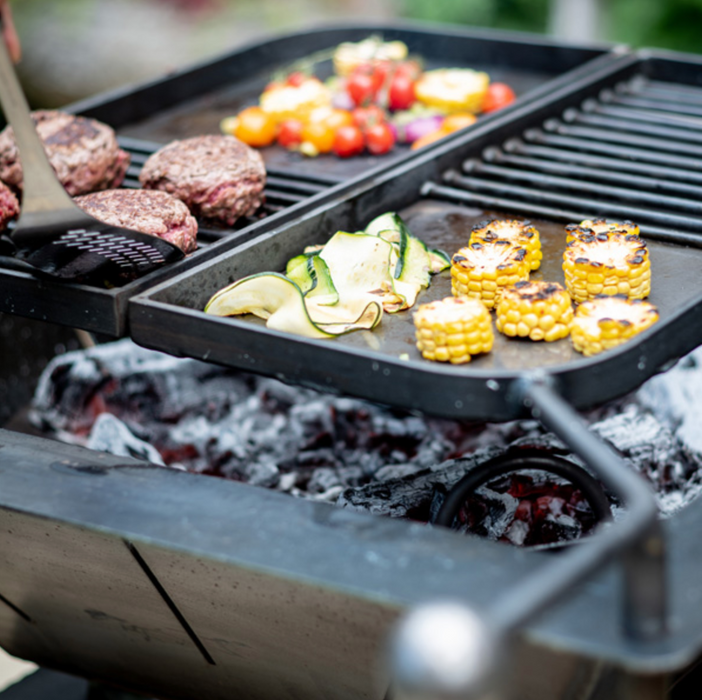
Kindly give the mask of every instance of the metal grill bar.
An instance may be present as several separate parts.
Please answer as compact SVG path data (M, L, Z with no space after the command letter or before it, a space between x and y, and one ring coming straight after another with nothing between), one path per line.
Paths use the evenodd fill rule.
M617 132L628 132L697 143L702 143L702 134L698 131L664 126L652 123L636 123L625 117L621 118L589 113L570 112L564 115L564 119L570 123L579 124L617 130Z
M533 145L525 143L519 139L512 139L503 145L505 152L529 156L541 157L557 161L571 163L576 165L583 164L604 169L613 168L620 171L642 174L660 178L662 180L675 180L683 182L702 183L702 173L691 172L677 168L670 168L665 166L644 164L639 162L595 155L546 146ZM485 156L486 161L490 158ZM490 153L494 149L489 149Z
M702 117L702 105L698 109L694 106L669 102L662 104L660 100L653 98L646 98L617 95L608 100L609 104L614 104L633 107L685 115L689 115L697 117Z
M670 192L677 194L685 194L695 197L702 198L702 187L679 182L672 182L668 179L648 177L627 172L612 171L564 162L545 160L508 154L496 148L487 149L483 154L484 163L478 159L472 159L464 162L462 166L465 172L483 172L486 163L497 163L516 166L520 168L546 172L557 175L572 176L578 176L603 182L610 182L637 187L654 191ZM618 161L611 161L618 167Z
M601 196L595 204L589 199L541 190L485 180L478 178L467 177L459 175L456 171L449 171L444 176L444 181L451 185L475 192L485 192L514 197L523 201L527 200L542 204L559 205L584 210L594 208L611 216L624 217L628 219L645 220L672 227L681 227L693 230L700 230L702 226L702 219L699 219L647 209L643 209L605 200Z
M596 194L601 194L603 190L601 183L587 181L582 179L561 177L520 170L483 163L479 161L470 161L470 167L466 168L464 163L464 170L472 175L488 175L508 181L521 182L542 186L545 188ZM639 202L655 206L686 211L693 213L702 214L702 203L696 200L661 195L635 189L609 186L606 191L607 196L624 201ZM462 186L462 180L453 170L444 177L444 181Z
M561 147L571 149L604 154L624 159L629 159L662 164L668 166L693 170L702 170L702 159L695 159L677 155L673 157L668 154L650 151L643 148L621 147L611 143L601 143L596 140L551 134L547 134L538 129L530 129L523 136L525 140L542 145Z
M578 138L591 139L602 142L621 143L661 151L672 153L692 154L702 156L702 147L698 147L685 143L679 143L666 139L652 138L613 130L568 125L554 119L544 124L544 130L564 136L572 136Z
M702 127L702 119L698 119L694 117L690 117L667 114L659 111L651 110L645 110L599 103L595 100L587 99L581 106L582 111L586 113L593 113L623 118L629 121L638 121L675 126L681 129L696 130Z

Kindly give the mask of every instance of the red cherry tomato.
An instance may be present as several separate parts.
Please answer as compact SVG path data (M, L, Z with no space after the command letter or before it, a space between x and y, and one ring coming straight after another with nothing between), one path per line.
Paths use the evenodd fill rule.
M294 119L289 119L284 121L280 124L277 139L278 144L286 148L292 148L298 146L302 141L302 134L304 126L301 121Z
M375 93L375 85L372 76L367 73L358 71L350 75L347 81L347 91L355 106L367 105L373 100Z
M482 107L482 112L491 112L502 108L512 103L517 98L511 87L503 83L496 82L490 84L487 91Z
M401 75L408 77L412 80L416 80L419 78L421 71L421 67L418 62L411 60L398 62L395 66L395 75Z
M297 87L301 86L307 79L307 76L303 72L299 71L295 71L288 75L285 82L287 86Z
M386 119L386 114L380 106L372 104L365 107L357 107L351 113L354 124L362 130L366 129L374 124L384 122Z
M357 155L363 152L365 145L363 134L357 126L349 125L340 127L336 132L333 149L336 155L343 158Z
M378 155L386 153L391 150L395 142L394 136L390 126L386 123L378 123L369 127L365 132L366 143L369 151L374 155Z
M407 75L400 73L396 73L391 80L388 93L388 105L391 110L405 110L410 108L416 99L414 85L414 81Z

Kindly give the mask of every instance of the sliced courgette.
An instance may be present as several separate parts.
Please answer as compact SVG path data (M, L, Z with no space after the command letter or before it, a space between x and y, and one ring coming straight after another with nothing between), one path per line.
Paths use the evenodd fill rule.
M430 260L431 269L430 270L431 274L437 274L450 267L451 260L448 254L442 250L438 249L428 249Z
M240 315L250 313L266 320L269 328L314 338L333 337L356 330L369 330L375 327L382 317L382 305L378 302L361 297L349 298L344 303L331 307L317 304L314 299L306 301L298 285L279 273L267 272L246 277L217 292L206 305L205 312L213 315L224 316Z

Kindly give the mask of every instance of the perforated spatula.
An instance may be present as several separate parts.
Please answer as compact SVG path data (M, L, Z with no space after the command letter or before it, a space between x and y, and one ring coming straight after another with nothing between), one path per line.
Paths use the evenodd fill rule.
M24 183L20 218L11 236L18 257L47 274L66 280L91 280L97 277L115 283L132 279L166 263L181 259L184 253L173 244L154 236L105 224L88 215L75 205L57 178L48 160L31 118L28 106L4 42L0 36L0 102L7 120L12 126L21 157Z

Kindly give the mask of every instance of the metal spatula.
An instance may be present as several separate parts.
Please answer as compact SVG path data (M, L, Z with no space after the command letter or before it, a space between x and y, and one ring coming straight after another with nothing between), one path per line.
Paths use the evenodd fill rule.
M74 204L55 175L34 126L27 103L4 42L0 36L0 103L7 119L12 126L21 157L24 178L21 214L11 238L18 257L47 274L66 280L91 280L99 278L115 283L135 278L165 263L181 259L184 253L173 244L154 236L105 224L86 214Z

